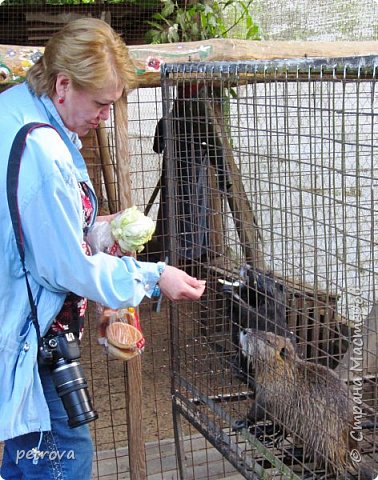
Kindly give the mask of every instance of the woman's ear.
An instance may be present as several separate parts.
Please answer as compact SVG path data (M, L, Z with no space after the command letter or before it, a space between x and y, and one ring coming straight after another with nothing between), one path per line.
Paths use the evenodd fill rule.
M58 73L56 80L56 93L58 97L63 98L65 97L67 90L68 89L70 84L70 80L69 78L66 74L62 73Z

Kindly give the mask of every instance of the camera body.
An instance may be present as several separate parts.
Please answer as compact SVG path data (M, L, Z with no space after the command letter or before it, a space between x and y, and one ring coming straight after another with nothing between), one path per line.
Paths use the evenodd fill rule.
M80 355L80 349L78 341L72 332L67 331L54 334L50 334L42 338L42 346L39 352L39 364L50 366L53 380L55 386L58 394L61 398L68 416L68 425L73 428L83 425L97 419L99 415L94 411L88 391L88 386L81 366L79 361Z
M41 364L53 366L55 364L62 358L69 362L79 359L81 355L79 345L74 334L68 331L69 332L59 332L54 335L48 335L42 338L42 350L40 350L40 359Z

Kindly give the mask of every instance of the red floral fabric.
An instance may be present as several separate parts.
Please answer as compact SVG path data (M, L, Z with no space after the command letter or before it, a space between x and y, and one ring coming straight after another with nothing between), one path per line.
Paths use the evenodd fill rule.
M69 293L66 298L62 308L50 328L50 333L55 333L61 331L69 331L74 333L79 339L82 337L84 321L84 317L87 306L87 299L79 296L73 293ZM89 192L89 187L84 182L80 182L79 185L82 203L83 213L83 231L87 230L90 224L94 210ZM91 255L91 251L89 245L83 240L82 247L86 255Z

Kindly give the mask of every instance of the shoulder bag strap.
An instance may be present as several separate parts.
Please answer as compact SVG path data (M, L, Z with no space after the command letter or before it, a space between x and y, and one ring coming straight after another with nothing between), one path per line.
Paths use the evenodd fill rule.
M29 317L32 321L37 333L38 343L39 349L42 345L42 342L37 314L37 307L34 301L25 266L25 257L24 242L20 214L18 206L18 195L17 197L19 175L22 155L24 151L27 137L34 129L42 127L48 127L53 128L50 124L46 123L31 122L23 126L16 135L11 148L8 162L7 175L7 199L12 223L16 239L17 246L25 276L27 291L31 309L31 313Z

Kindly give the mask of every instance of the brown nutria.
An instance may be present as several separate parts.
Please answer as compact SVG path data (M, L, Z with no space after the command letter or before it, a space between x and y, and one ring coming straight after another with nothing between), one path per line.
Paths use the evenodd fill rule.
M290 340L270 332L263 332L245 328L240 334L240 345L242 353L247 359L249 366L253 368L255 385L255 399L247 418L254 423L268 417L292 438L295 446L302 446L304 458L311 457L316 467L325 467L335 474L359 474L361 479L373 479L373 473L369 467L353 462L351 452L357 451L357 443L350 435L353 424L353 403L351 393L348 388L333 371L323 366L300 359L296 353Z
M273 272L257 270L246 263L240 270L240 281L227 282L222 281L222 292L226 299L226 315L230 318L231 334L231 340L236 353L231 359L230 365L238 377L244 380L254 389L253 376L249 375L246 359L241 355L238 346L241 330L250 328L261 331L268 331L289 338L293 345L296 346L296 337L289 329L287 321L287 292L282 282L277 281Z

